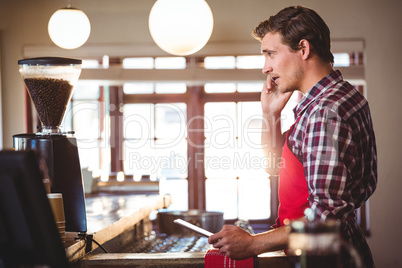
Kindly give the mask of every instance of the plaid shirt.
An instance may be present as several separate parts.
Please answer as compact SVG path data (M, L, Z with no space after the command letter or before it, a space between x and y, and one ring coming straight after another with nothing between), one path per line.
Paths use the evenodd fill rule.
M353 243L363 256L363 260L369 258L366 266L370 267L371 254L362 231L356 222L354 210L360 207L374 192L377 182L377 167L376 144L368 102L354 87L344 80L340 72L336 71L325 77L312 88L308 92L294 109L295 117L300 117L289 136L288 144L294 154L303 165L308 187L310 207L315 211L317 217L323 220L330 219L340 219L342 223L342 234L343 238Z

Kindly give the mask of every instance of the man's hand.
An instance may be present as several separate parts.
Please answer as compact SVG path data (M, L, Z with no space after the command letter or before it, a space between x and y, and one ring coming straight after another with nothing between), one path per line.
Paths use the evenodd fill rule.
M275 175L279 175L279 166L281 162L282 147L284 143L285 137L282 133L281 126L281 112L285 106L292 94L292 92L288 92L284 93L280 91L275 83L271 79L270 75L268 75L267 80L264 84L261 94L261 102L263 114L263 120L261 130L261 143L264 155L266 158L267 167L266 165L265 170L268 174Z
M253 242L253 236L244 230L239 227L231 225L224 225L220 232L216 233L208 238L208 242L213 245L214 248L219 248L219 252L223 254L232 259L246 259L257 255L253 250L254 243Z
M251 235L247 232L239 227L231 225L224 225L221 231L210 236L208 242L214 246L212 247L218 248L220 253L224 254L231 259L246 259L262 253L267 252L285 249L287 246L289 235L289 230L288 226L284 226L261 233ZM303 217L299 219L305 218Z
M292 94L292 92L286 92L284 93L279 91L276 85L271 79L270 75L267 76L267 81L264 83L261 95L261 101L263 113L267 114L271 114L276 116L280 116L281 111L282 111Z

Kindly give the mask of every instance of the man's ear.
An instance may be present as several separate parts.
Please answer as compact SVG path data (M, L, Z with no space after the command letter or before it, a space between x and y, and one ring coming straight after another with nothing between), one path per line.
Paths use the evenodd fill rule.
M301 49L300 50L301 54L303 58L303 59L307 59L311 56L311 52L312 48L309 41L305 39L301 39L303 40L300 40L299 45Z

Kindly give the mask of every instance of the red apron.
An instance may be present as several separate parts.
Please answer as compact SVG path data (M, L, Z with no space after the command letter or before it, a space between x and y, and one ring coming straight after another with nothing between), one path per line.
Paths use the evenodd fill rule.
M294 124L288 132L286 138L282 153L282 157L279 175L279 189L278 194L280 203L278 211L278 218L276 221L276 227L284 226L284 220L286 219L293 220L304 216L304 210L309 207L307 182L304 173L304 169L302 164L296 156L290 150L287 143L289 133L293 130Z

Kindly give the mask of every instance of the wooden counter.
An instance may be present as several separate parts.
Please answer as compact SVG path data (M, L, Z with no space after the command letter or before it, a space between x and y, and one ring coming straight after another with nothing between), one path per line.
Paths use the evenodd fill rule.
M136 236L143 235L139 232L145 232L152 227L149 216L151 212L168 207L171 203L171 199L169 195L131 195L125 194L121 195L107 194L98 194L100 195L86 196L87 227L87 235L86 239L72 240L66 241L66 254L69 261L73 263L81 259L87 254L98 248L96 242L102 245L117 238L118 236L131 230L137 230ZM76 234L69 234L75 237Z
M66 249L67 255L74 268L89 268L100 267L104 268L127 267L173 267L177 268L184 267L204 267L204 262L205 252L201 252L191 253L187 252L179 253L105 253L95 242L99 243L110 252L114 252L112 247L117 244L133 243L147 233L152 231L152 224L149 218L150 213L156 210L168 207L171 202L170 196L150 195L124 195L120 196L108 195L87 197L87 206L88 236L86 240L80 240L70 244ZM291 267L289 261L282 251L259 255L256 260L256 267Z
M82 267L88 267L92 268L99 267L105 268L126 267L160 267L183 268L187 267L196 268L204 267L204 261L205 253L108 253L110 254L103 253L101 254L97 254L85 256L82 261ZM267 267L276 268L289 268L293 267L283 252L273 252L269 253L265 253L257 256L255 268L263 268Z

